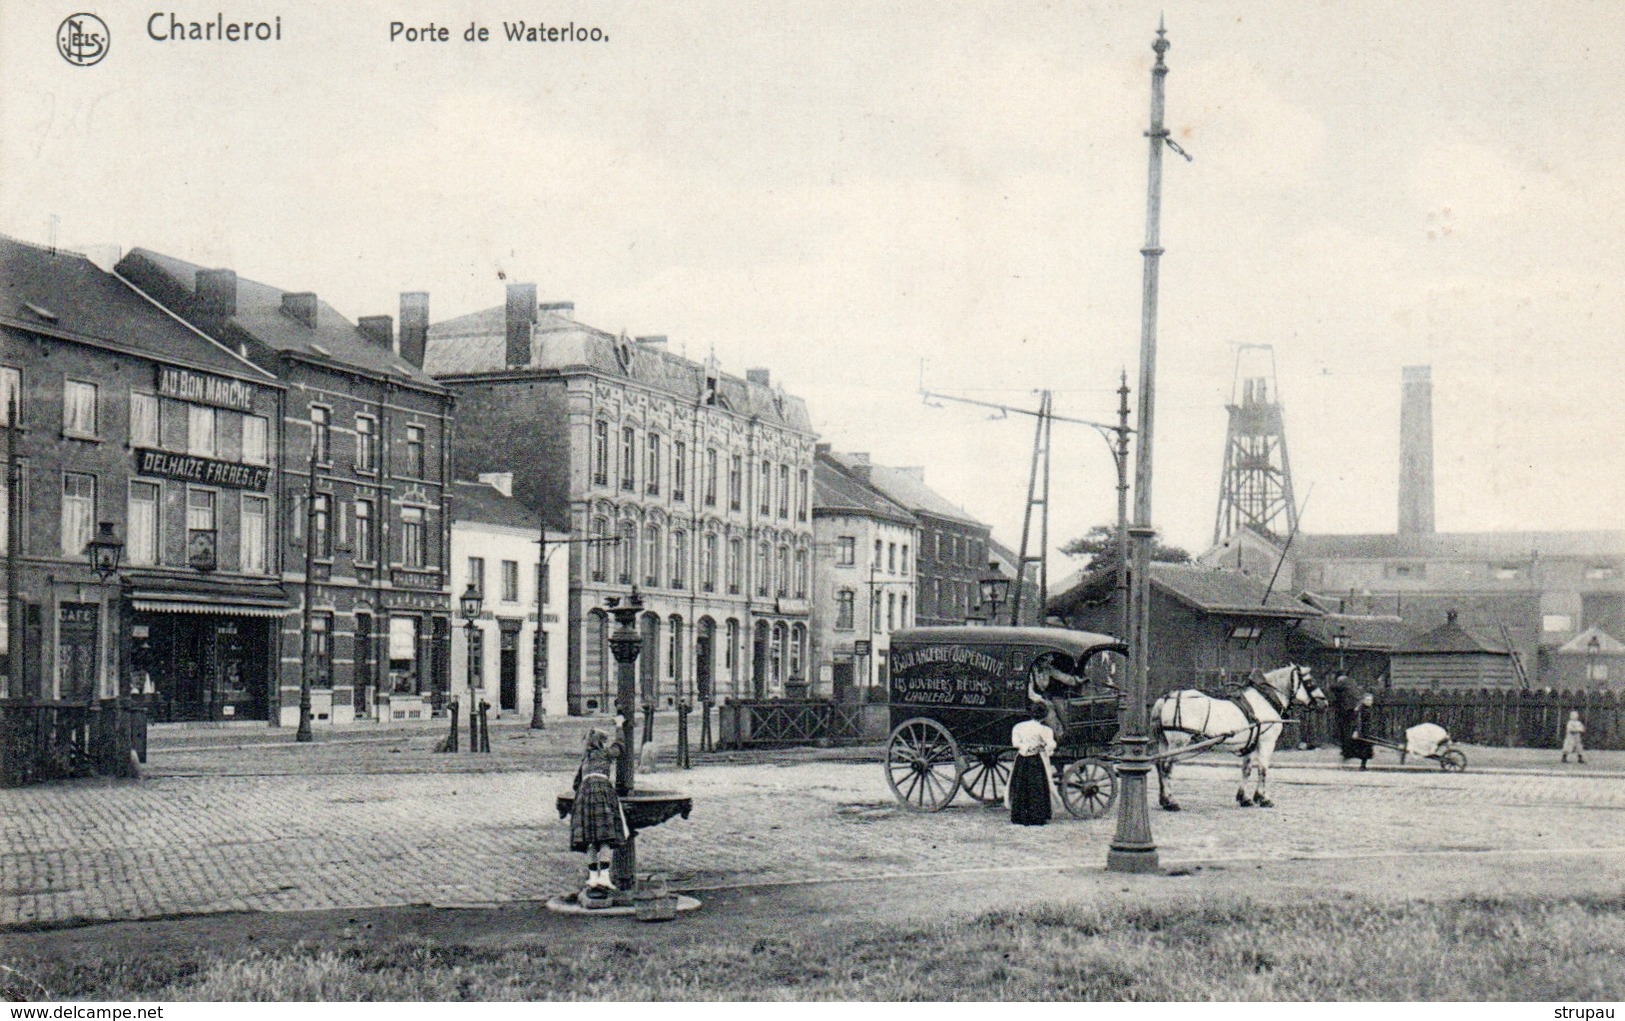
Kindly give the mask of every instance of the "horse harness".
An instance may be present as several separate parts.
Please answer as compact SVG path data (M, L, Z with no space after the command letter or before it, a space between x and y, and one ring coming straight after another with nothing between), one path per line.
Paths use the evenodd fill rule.
M1260 684L1257 680L1250 680L1247 686L1260 694L1276 713L1278 721L1260 721L1243 691L1241 696L1231 700L1247 721L1248 739L1245 745L1235 753L1243 758L1257 750L1263 728L1276 722L1284 722L1288 702L1280 696L1270 684ZM1208 720L1204 720L1202 727L1194 731L1183 726L1181 718L1184 700L1176 697L1174 701L1174 725L1165 729L1194 734L1204 734ZM1207 718L1211 719L1211 699ZM1299 680L1294 669L1294 684Z

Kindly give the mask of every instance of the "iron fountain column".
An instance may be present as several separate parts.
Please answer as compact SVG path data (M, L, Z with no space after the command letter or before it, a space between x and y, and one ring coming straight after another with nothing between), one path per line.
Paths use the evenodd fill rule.
M606 601L617 626L608 640L617 665L617 687L616 710L620 720L620 753L616 774L617 795L623 799L635 792L635 760L634 739L637 699L637 683L635 664L641 651L642 637L636 622L644 605L635 585L628 599L611 597ZM610 877L619 892L629 895L636 885L636 834L629 836L623 848L614 850Z

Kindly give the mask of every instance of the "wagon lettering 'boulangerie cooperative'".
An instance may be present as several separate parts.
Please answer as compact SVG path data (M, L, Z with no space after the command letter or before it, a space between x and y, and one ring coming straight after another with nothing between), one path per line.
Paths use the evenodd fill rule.
M919 665L931 663L950 663L970 666L986 673L996 675L1004 670L1005 664L998 658L983 652L963 646L925 646L899 651L893 657L893 671L904 671Z

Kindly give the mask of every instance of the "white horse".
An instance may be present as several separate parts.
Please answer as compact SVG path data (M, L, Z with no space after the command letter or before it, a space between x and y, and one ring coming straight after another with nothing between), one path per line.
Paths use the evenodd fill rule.
M1265 673L1255 669L1238 699L1216 698L1192 689L1172 692L1156 700L1151 709L1151 749L1158 757L1159 803L1164 810L1178 811L1180 807L1167 792L1174 757L1181 749L1203 742L1237 753L1242 759L1242 779L1235 798L1240 807L1274 807L1264 790L1273 750L1284 726L1284 714L1291 704L1323 706L1326 700L1307 667L1293 664ZM1256 766L1257 786L1251 797L1246 792L1247 780Z

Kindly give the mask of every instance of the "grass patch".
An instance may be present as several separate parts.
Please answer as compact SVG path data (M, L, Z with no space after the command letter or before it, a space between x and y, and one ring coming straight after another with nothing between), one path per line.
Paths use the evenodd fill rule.
M506 949L448 940L425 943L392 937L335 947L303 944L267 949L215 945L140 957L112 949L96 963L6 959L0 967L0 997L114 1000L629 1000L742 999L849 1000L1491 1000L1618 1000L1625 996L1625 898L1471 899L1389 905L1346 899L1268 905L1241 899L1190 906L1054 907L995 912L953 922L849 931L639 942L636 929L595 941L563 936L554 945Z

